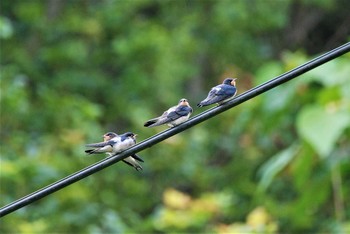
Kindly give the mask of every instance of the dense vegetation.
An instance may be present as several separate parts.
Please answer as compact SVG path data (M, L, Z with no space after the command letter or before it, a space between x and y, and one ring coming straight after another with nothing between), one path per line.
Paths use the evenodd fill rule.
M347 42L349 38L349 16L350 2L345 0L283 0L279 1L237 0L233 1L105 0L56 0L40 1L2 0L1 5L0 28L1 50L1 166L1 207L17 199L102 159L104 155L88 157L84 154L84 144L101 140L102 134L108 131L124 132L133 130L141 141L167 127L143 128L143 122L160 114L184 96L194 108L194 115L204 110L195 108L196 104L205 97L209 89L227 77L238 77L238 89L240 93L295 67L317 55ZM350 55L347 54L243 104L140 153L145 160L143 173L138 172L123 163L119 163L1 219L0 233L186 233L205 232L228 233L283 233L322 232L343 233L350 230L350 127Z

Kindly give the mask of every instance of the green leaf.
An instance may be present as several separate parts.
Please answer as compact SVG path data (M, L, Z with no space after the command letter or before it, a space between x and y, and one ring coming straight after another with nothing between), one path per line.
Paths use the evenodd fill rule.
M288 148L280 152L271 158L264 164L262 166L259 171L259 174L261 174L261 179L258 186L259 190L262 191L266 190L267 188L271 183L273 179L279 172L283 170L294 157L299 148L297 144L293 144Z
M1 39L5 39L10 38L13 34L13 27L9 19L8 19L4 17L0 17L0 37Z
M350 76L348 75L350 72L350 67L348 66L349 62L349 58L345 57L342 57L335 60L327 63L312 70L303 76L309 81L314 81L319 82L325 86L329 87L336 86L342 86L348 84L350 80Z
M349 126L350 120L349 115L343 112L337 112L333 110L328 110L320 106L310 106L303 109L299 114L297 121L297 130L301 137L305 139L314 149L322 158L329 156L342 132Z

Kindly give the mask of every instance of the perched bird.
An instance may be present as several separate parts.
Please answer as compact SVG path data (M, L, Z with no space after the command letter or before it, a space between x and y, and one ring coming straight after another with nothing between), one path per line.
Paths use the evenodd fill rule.
M223 82L223 83L212 88L205 99L198 104L196 105L199 107L210 105L216 103L220 105L232 99L233 99L237 92L236 84L235 80L238 78L226 78Z
M161 125L166 124L171 127L173 127L180 124L184 122L189 118L193 111L187 100L187 99L182 98L179 102L177 106L174 106L170 108L166 111L159 117L149 120L145 123L144 124L145 127L152 127Z
M122 160L125 162L125 163L131 166L132 166L138 170L138 169L142 170L142 168L137 161L144 162L144 160L137 155L135 154L133 155L128 157ZM113 138L119 136L115 133L113 132L109 132L103 135L104 141L105 142L111 140ZM114 155L112 154L114 153L106 153L110 156ZM136 140L135 138L135 142L136 144ZM136 138L136 135L135 136Z
M94 148L95 149L91 149L85 150L86 153L91 154L96 154L105 153L111 156L121 152L126 149L136 144L136 136L138 136L133 133L129 132L119 135L113 132L109 132L103 135L104 141L104 142L88 144L85 146ZM133 167L137 170L142 170L142 166L136 161L144 162L143 159L138 156L139 155L134 154L122 160L126 163Z

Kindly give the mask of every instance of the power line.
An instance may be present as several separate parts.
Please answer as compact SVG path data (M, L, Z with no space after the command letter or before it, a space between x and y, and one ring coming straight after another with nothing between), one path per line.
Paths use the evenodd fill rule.
M243 93L223 105L214 107L203 112L193 117L182 124L159 133L143 141L115 156L109 157L87 167L64 178L17 200L5 206L0 209L0 218L53 193L86 177L114 164L131 155L141 151L158 143L172 136L196 125L219 114L259 95L286 82L319 66L344 54L350 51L350 42L343 45L319 56L289 71L266 82Z

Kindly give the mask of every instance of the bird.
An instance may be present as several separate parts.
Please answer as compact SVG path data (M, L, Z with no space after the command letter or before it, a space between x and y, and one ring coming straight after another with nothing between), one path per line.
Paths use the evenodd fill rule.
M189 104L189 103L186 98L181 98L177 106L174 106L170 108L166 111L159 117L151 119L144 123L145 128L146 127L152 127L161 125L166 124L170 127L173 127L178 125L184 122L189 118L193 111L193 110Z
M109 132L103 135L104 141L104 142L88 144L87 143L86 147L91 147L95 149L89 149L84 151L88 154L96 154L105 153L110 156L112 156L123 151L128 148L136 144L136 134L129 132L119 135L113 132ZM138 170L138 171L143 169L141 165L137 161L144 162L144 160L137 155L135 154L134 154L126 158L122 161Z
M128 157L124 159L123 158L123 163L124 162L129 165L135 167L137 169L141 169L142 171L142 168L137 161L143 162L145 161L136 154L133 155ZM107 132L107 133L103 135L104 141L105 142L111 140L113 138L118 136L119 135L113 132ZM114 153L106 153L110 156L114 155L112 154ZM136 141L135 142L136 144Z
M201 107L209 105L216 103L220 105L234 98L237 92L236 83L236 79L238 78L226 78L223 82L223 83L212 88L209 92L207 97L199 103L196 106Z

